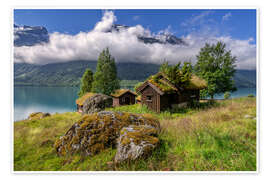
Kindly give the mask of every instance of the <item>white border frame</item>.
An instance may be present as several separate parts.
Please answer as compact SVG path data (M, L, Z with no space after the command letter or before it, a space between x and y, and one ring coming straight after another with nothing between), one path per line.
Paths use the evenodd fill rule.
M9 42L11 46L11 54L12 60L10 65L11 73L11 88L12 92L11 101L11 128L12 126L11 136L12 140L11 145L12 149L11 156L11 173L16 174L89 174L93 175L102 174L111 174L119 175L132 174L136 175L141 174L145 175L146 174L151 175L149 174L167 175L165 174L177 175L181 174L185 175L190 174L196 174L200 175L205 174L209 174L230 175L237 174L241 175L248 174L259 174L260 170L260 153L259 148L260 140L260 136L259 132L261 129L259 121L260 121L260 110L259 103L261 91L260 87L259 72L260 74L259 57L260 53L259 49L260 43L259 28L259 17L260 13L259 8L255 6L243 7L236 7L238 6L231 7L227 6L221 7L212 6L208 7L196 7L162 6L98 6L87 6L83 7L79 6L13 6L10 10L11 17L10 26L11 32L11 37ZM241 10L250 9L256 10L256 117L256 171L14 171L14 107L14 57L13 59L14 49L13 43L14 37L13 31L14 25L14 9L53 9L57 10L64 9L84 9L95 10L93 9L102 10L114 10L129 9L133 10L140 9L161 9L182 10L216 10L220 9L225 10L237 9ZM260 95L258 92L259 89Z

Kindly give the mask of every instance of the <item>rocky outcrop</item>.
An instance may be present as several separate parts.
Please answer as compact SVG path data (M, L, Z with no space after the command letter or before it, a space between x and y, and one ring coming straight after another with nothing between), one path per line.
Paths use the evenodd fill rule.
M86 100L85 101L83 104L83 114L90 114L96 112L102 111L103 110L107 107L112 107L113 103L113 101L112 97L102 94L96 94Z
M124 161L134 160L142 157L146 157L151 154L152 150L156 148L159 142L159 140L157 137L158 133L157 129L147 125L142 125L138 126L134 125L131 125L128 127L123 128L120 132L120 137L118 138L117 147L117 152L115 158L115 162L118 163Z
M117 158L117 162L121 161L126 159L121 153L127 152L133 155L133 159L143 155L149 154L150 150L157 146L158 139L151 135L156 135L160 130L160 125L158 120L147 114L143 115L120 112L102 111L101 112L90 114L85 115L68 130L65 135L61 137L55 142L54 146L58 154L61 155L71 154L75 152L78 152L84 155L93 155L109 147L116 147L118 138L121 137L117 147L122 148L119 151L118 156L122 158ZM133 147L139 149L143 149L136 153L139 150L132 149ZM128 144L132 144L132 147L127 148ZM136 135L136 138L131 138ZM120 130L122 134L120 137ZM149 144L152 142L153 146Z

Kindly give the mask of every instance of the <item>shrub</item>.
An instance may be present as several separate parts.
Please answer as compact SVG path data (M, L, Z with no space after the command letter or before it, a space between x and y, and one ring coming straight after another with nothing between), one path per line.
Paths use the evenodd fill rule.
M249 94L248 97L256 97L252 94Z
M228 91L224 93L224 99L229 99L231 95L230 92L228 92Z

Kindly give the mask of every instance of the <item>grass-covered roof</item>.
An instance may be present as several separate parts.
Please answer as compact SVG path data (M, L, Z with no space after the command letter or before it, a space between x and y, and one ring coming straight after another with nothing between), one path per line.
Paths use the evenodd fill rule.
M150 83L156 87L161 91L165 93L172 93L176 91L178 91L178 89L169 79L164 73L158 73L156 74L151 76L144 82L149 82ZM185 85L184 85L183 89L194 90L199 89L203 89L207 87L207 85L206 81L193 74L192 75L190 81ZM146 83L143 83L143 84L144 85Z
M113 93L110 95L114 97L119 97L128 92L136 96L138 95L134 92L128 89L119 89L117 90Z
M203 79L202 79L197 76L193 74L191 77L189 84L184 88L189 89L203 89L207 87L207 82Z
M140 95L136 97L137 102L138 101L141 101L141 95Z
M76 104L80 105L81 106L82 106L86 99L87 99L97 94L95 93L89 92L85 94L81 97L76 100Z
M152 76L150 76L150 77L147 81L149 82L158 88L162 91L168 93L177 91L177 88L171 83L169 81L163 73L159 73L157 74L156 74ZM167 79L164 79L165 77ZM163 76L164 78L162 78Z
M97 94L95 93L89 92L87 93L86 93L81 97L76 100L76 104L80 105L81 107L87 99ZM130 93L135 95L136 96L138 95L134 92L128 89L119 89L117 90L113 93L110 95L114 97L119 97L128 92L130 92Z

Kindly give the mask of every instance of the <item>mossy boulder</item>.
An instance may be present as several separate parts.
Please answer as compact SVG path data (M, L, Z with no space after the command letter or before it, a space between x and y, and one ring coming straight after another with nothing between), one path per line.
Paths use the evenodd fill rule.
M158 146L159 140L157 137L158 133L157 129L152 127L153 126L145 125L141 125L137 126L135 125L131 125L128 127L124 127L120 132L120 137L118 138L117 147L117 152L115 158L115 162L118 163L123 161L127 161L134 160L140 158L149 156L154 149Z
M146 125L153 128L158 133L160 129L160 125L158 120L150 115L145 114L145 115L127 113L121 112L101 111L101 112L89 114L85 115L68 130L65 135L61 137L56 141L54 146L58 154L61 155L71 154L77 152L78 152L84 155L93 155L109 147L116 147L117 139L120 135L121 128L128 127L131 125Z
M51 115L49 113L35 112L33 113L31 113L28 117L29 120L37 119L41 119L49 116Z
M113 103L113 101L112 97L102 94L96 94L86 99L83 104L83 114L90 114L96 112L102 111L106 108L112 107Z

